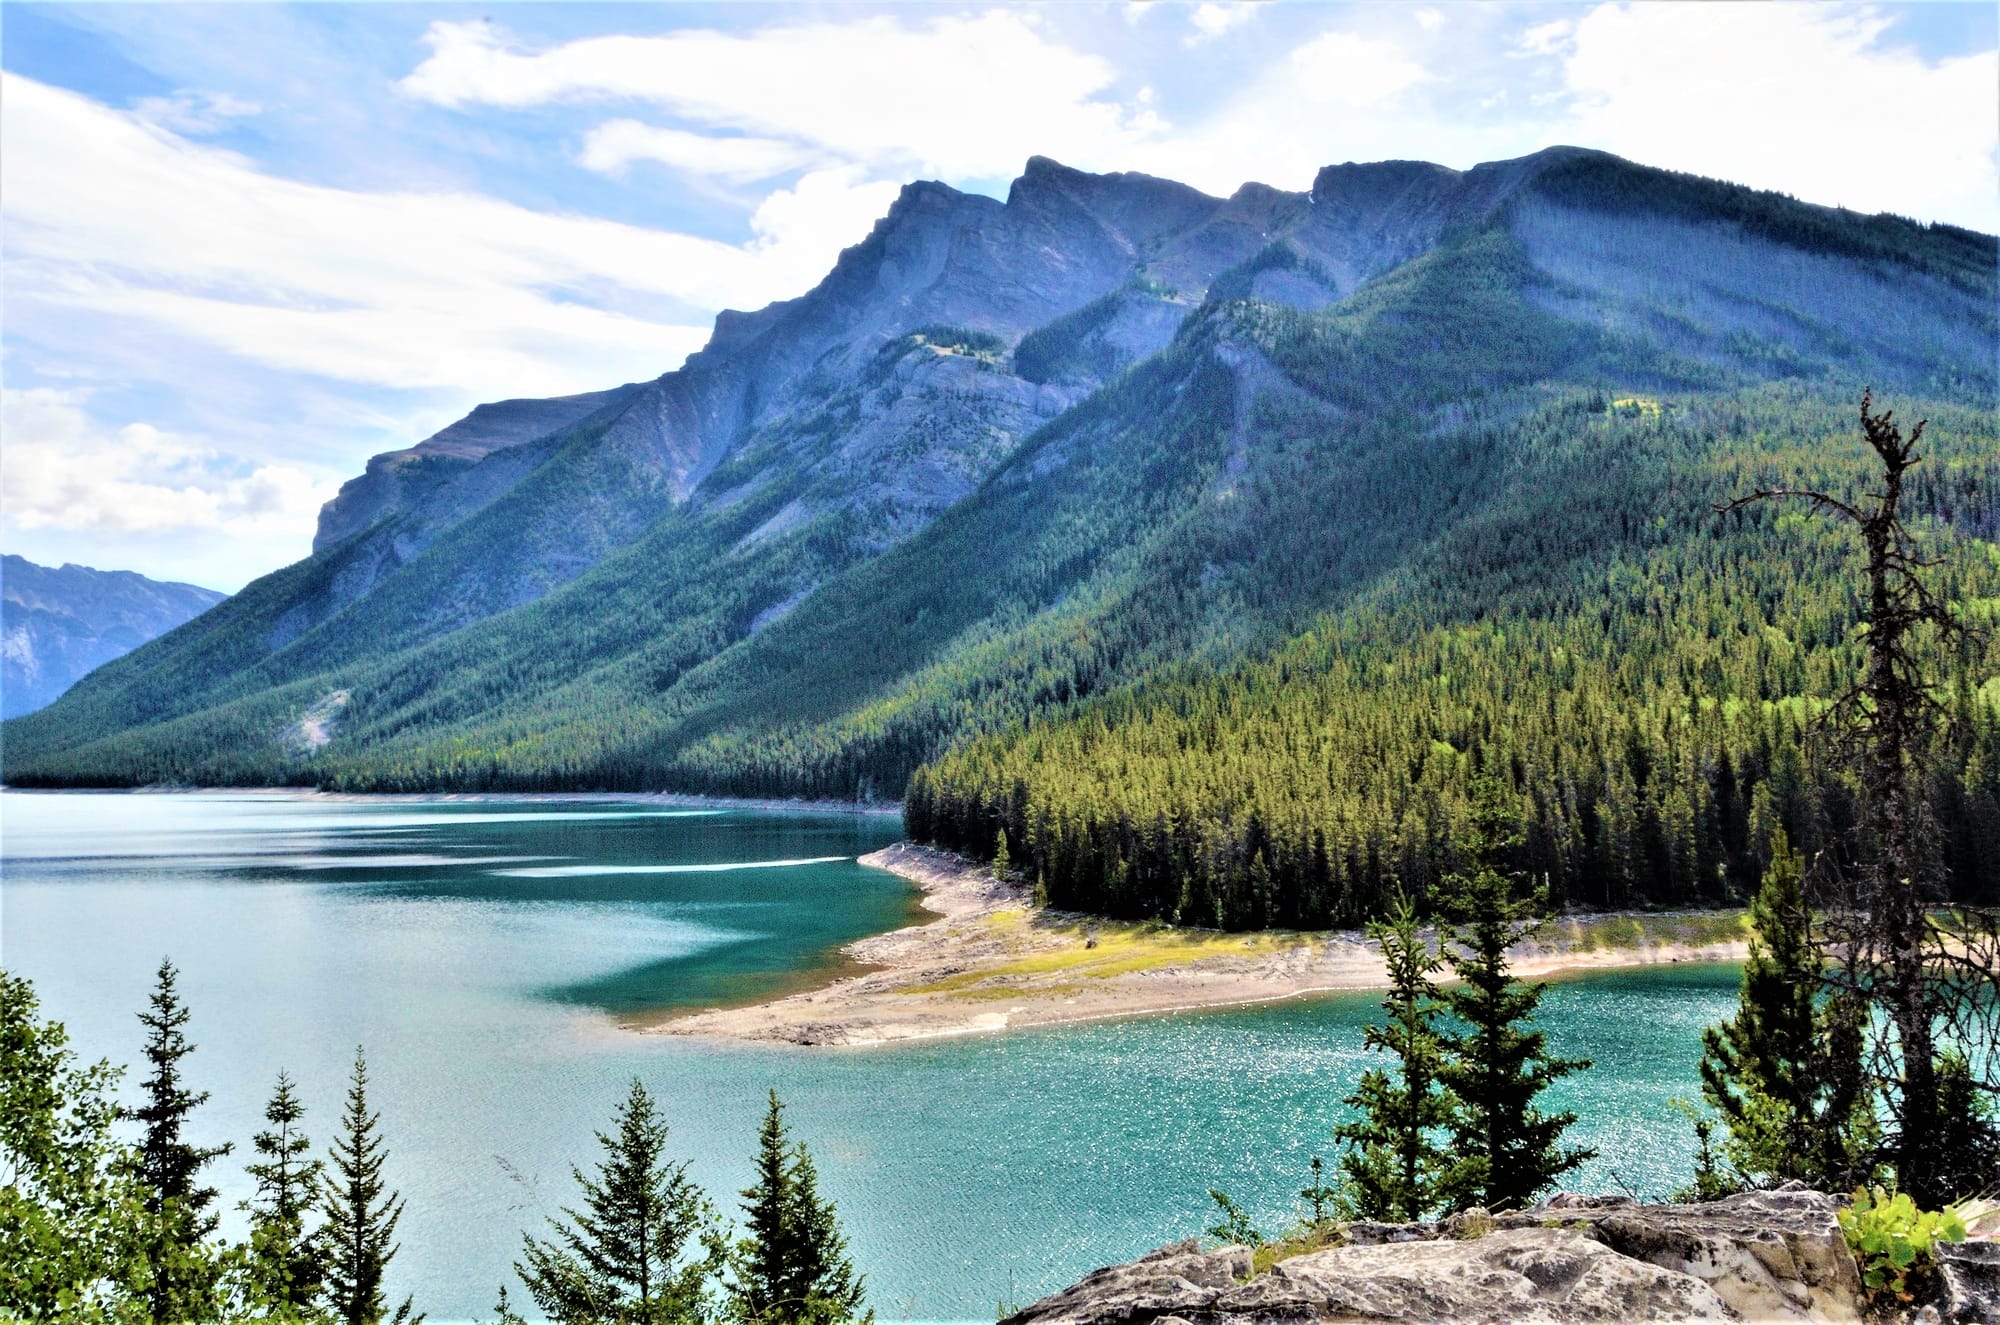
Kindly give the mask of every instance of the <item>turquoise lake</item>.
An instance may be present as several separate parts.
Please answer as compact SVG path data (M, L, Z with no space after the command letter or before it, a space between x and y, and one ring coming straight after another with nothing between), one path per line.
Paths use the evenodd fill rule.
M511 1269L522 1235L576 1195L569 1166L595 1163L593 1137L636 1075L662 1100L678 1152L718 1204L733 1214L766 1089L776 1087L837 1202L876 1311L886 1320L979 1320L1212 1222L1206 1189L1229 1191L1268 1229L1288 1217L1367 1057L1360 1047L1374 995L858 1050L797 1050L697 1043L623 1028L632 1013L747 999L798 985L853 938L910 922L915 894L902 881L853 860L899 837L895 817L732 809L696 811L649 801L337 799L269 794L6 794L0 797L0 964L35 981L46 1015L63 1020L86 1058L137 1059L141 1009L162 955L179 965L197 1051L187 1062L192 1085L214 1096L196 1115L192 1140L238 1144L210 1173L231 1207L249 1191L240 1166L278 1068L298 1079L315 1141L327 1140L356 1044L366 1046L394 1184L409 1201L390 1283L438 1322L482 1318ZM1568 1186L1659 1196L1689 1176L1693 1138L1669 1099L1695 1096L1699 1028L1725 1016L1736 994L1732 968L1681 966L1573 980L1552 987L1542 1017L1555 1051L1597 1060L1550 1095L1583 1116L1571 1137L1602 1152Z

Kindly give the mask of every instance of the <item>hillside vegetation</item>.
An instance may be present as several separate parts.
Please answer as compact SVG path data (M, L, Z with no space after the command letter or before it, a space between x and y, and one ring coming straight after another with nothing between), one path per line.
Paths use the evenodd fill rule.
M1084 176L1038 160L1004 205L921 184L807 297L723 318L711 347L675 375L569 406L555 432L486 453L469 443L383 457L367 525L86 681L52 710L5 726L7 780L26 785L293 783L349 790L649 789L907 799L913 835L984 853L1006 832L1013 854L1065 906L1237 927L1351 921L1450 868L1472 778L1501 778L1529 834L1519 860L1568 902L1715 901L1740 894L1777 824L1810 846L1848 817L1846 789L1806 753L1805 730L1857 661L1851 548L1796 512L1717 519L1713 503L1778 477L1837 487L1863 480L1854 411L1864 385L1905 417L1932 417L1919 509L1967 615L1986 620L2000 603L2000 439L1995 428L1996 242L1967 231L1836 211L1566 149L1459 173L1409 162L1328 168L1308 196L1249 186L1227 201L1140 176ZM1934 660L1960 730L1930 763L1944 851L1962 889L2000 888L2000 666L1984 647Z

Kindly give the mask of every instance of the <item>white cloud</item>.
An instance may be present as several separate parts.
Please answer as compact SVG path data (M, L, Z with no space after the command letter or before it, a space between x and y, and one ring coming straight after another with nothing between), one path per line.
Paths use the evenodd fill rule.
M647 125L630 119L617 119L595 126L588 134L578 162L590 170L610 174L622 174L633 161L649 160L697 175L710 176L736 183L748 183L782 174L814 163L819 154L801 145L761 137L700 135L674 129Z
M536 52L522 50L509 33L489 23L439 21L425 35L432 52L400 85L406 93L445 106L530 106L554 102L635 101L657 105L687 122L812 147L839 160L869 166L878 176L986 179L1011 175L1033 154L1105 151L1157 135L1158 120L1104 97L1118 75L1111 63L1048 39L1033 12L998 10L975 16L941 16L910 25L893 18L769 27L741 35L703 30L583 39Z
M1518 50L1531 54L1546 55L1555 52L1565 44L1575 26L1574 19L1558 19L1530 27L1521 34L1517 46Z
M134 103L133 110L138 117L165 130L185 135L204 135L216 132L234 120L260 114L262 108L253 102L225 93L195 91L182 89L169 96L143 98Z
M303 543L310 536L319 508L338 488L337 482L285 464L257 464L197 445L138 421L108 431L92 420L79 393L34 387L0 394L0 428L6 435L5 462L0 468L0 508L9 531L61 530L110 535L158 535L204 530L253 539L280 537Z
M1427 32L1435 32L1442 28L1447 20L1446 15L1436 8L1424 7L1414 11L1412 16L1415 22Z
M1190 13L1190 23L1196 32L1185 43L1191 46L1221 36L1256 17L1256 5L1249 0L1205 0Z
M1934 62L1885 42L1891 21L1871 9L1800 4L1603 5L1577 22L1567 50L1563 74L1574 105L1564 132L1568 139L1650 164L1786 191L1809 201L2000 229L2000 176L1996 176L1995 54L1986 53Z
M1308 101L1358 107L1374 106L1388 101L1409 88L1431 77L1422 66L1407 58L1394 43L1343 32L1329 32L1295 49L1290 58L1297 92Z
M475 399L574 391L658 375L704 341L708 314L722 306L752 307L801 292L827 270L839 249L860 239L895 189L842 176L814 184L815 212L759 229L741 245L589 218L536 212L480 195L366 193L301 183L265 174L238 156L197 144L73 94L8 74L0 142L9 314L17 324L38 309L69 309L140 319L261 365L351 382L403 388L448 388Z

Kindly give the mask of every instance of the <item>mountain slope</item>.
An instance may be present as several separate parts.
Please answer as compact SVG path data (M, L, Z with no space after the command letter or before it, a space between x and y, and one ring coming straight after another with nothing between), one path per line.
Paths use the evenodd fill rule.
M8 778L48 783L293 781L354 788L665 786L735 792L897 795L918 766L961 747L919 789L946 809L922 829L985 850L1021 800L1067 814L1095 842L1140 803L1046 784L1009 751L1056 720L1101 724L1117 705L1162 705L1215 670L1255 693L1254 669L1377 622L1405 643L1493 618L1615 639L1627 611L1604 585L1640 566L1697 577L1674 548L1712 541L1706 503L1780 459L1811 476L1845 475L1840 427L1865 381L1903 408L1937 410L1947 459L1927 500L1949 546L1992 540L1995 241L1968 232L1832 211L1564 148L1459 173L1415 162L1328 167L1305 195L1250 185L1224 200L1142 176L1085 176L1038 158L1002 203L917 184L809 295L751 314L724 314L710 346L676 374L617 393L548 434L460 462L437 496L408 484L365 529L260 582L194 628L94 677L54 711L6 728ZM1772 527L1729 532L1751 569L1728 584L1772 605L1795 573L1831 593L1832 563L1787 559ZM1181 808L1237 824L1208 841L1232 924L1248 917L1229 891L1253 872L1238 811L1198 797ZM1759 683L1773 702L1813 694L1842 656L1827 632L1809 638L1812 668ZM1260 757L1281 779L1328 779L1296 732ZM1417 883L1449 856L1449 796L1411 857ZM1562 558L1517 557L1586 509L1602 515ZM1230 766L1222 727L1190 744L1190 786ZM1671 852L1632 866L1633 892L1665 892L1681 866ZM1078 898L1133 853L1079 848ZM1701 653L1663 645L1644 657L1662 675L1705 666ZM1285 813L1322 819L1327 805L1295 796ZM1371 865L1355 906L1393 878ZM1173 912L1178 899L1095 902ZM1391 839L1355 833L1363 856Z
M12 554L0 559L0 715L11 718L47 706L89 671L171 630L221 602L227 595L187 584L154 581L130 571L107 572L72 564L49 569Z

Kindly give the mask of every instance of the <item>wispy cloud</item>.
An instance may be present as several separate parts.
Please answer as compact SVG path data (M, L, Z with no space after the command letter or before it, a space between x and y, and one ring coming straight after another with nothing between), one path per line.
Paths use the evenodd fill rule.
M1602 147L1642 162L1787 191L1809 201L1958 221L2000 230L2000 175L1996 175L1995 52L1933 62L1891 41L1892 20L1874 9L1808 4L1620 5L1602 4L1544 44L1560 52L1568 105L1561 132L1582 145Z
M15 306L63 307L140 318L253 362L332 379L403 388L449 387L482 397L576 390L658 374L702 343L713 308L757 305L799 292L822 276L840 247L858 240L894 194L894 184L869 186L843 173L808 178L751 219L755 238L741 245L590 218L539 212L476 194L367 193L301 183L263 172L239 156L189 142L138 117L23 78L7 77L5 126L8 293ZM811 191L820 225L787 206L798 188Z
M768 154L770 141L793 144L889 175L981 179L1010 176L1030 155L1143 141L1161 131L1157 120L1104 95L1119 75L1111 61L1063 45L1045 33L1033 12L998 10L975 16L944 16L914 23L879 16L847 22L773 26L741 34L692 29L655 36L595 37L537 50L527 49L504 29L487 22L434 22L425 37L432 54L400 83L405 93L447 107L523 107L560 102L602 101L651 104L692 124L754 136L745 152ZM718 153L734 140L716 139Z

